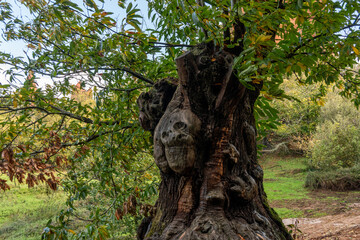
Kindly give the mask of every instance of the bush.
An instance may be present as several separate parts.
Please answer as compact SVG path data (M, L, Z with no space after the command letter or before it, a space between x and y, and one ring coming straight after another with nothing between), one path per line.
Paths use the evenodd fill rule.
M320 118L320 122L314 135L309 150L309 154L310 159L308 163L310 168L326 170L351 167L360 162L360 117L359 112L350 101L344 99L334 93L328 94L328 99L325 105L321 110Z
M305 183L305 187L313 189L327 189L336 191L355 190L360 190L360 163L351 168L347 168L329 171L319 171L311 172L307 175Z
M311 157L309 161L309 167L317 169L333 169L351 167L355 165L360 160L360 129L353 125L350 125L346 119L340 119L336 122L326 121L320 125L314 136L313 143L310 149L311 151Z

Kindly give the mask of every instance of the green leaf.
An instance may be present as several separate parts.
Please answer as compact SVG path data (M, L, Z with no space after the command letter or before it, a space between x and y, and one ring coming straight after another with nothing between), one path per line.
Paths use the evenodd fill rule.
M59 11L55 8L54 7L54 12L56 17L62 22L65 22L60 11Z
M98 10L98 8L96 4L93 0L86 0L86 4L90 7L95 9Z
M200 22L198 17L196 13L197 12L193 12L191 16L192 16L192 19L195 25L199 26Z
M132 4L131 1L128 5L128 7L126 9L126 13L129 13L132 8Z
M303 0L297 0L297 7L300 9L304 8L303 7Z
M243 78L244 76L248 76L252 74L258 69L257 66L253 65L251 65L244 70L239 73L238 76L239 79Z
M62 1L60 2L64 5L70 6L75 9L81 12L83 12L83 8L82 10L77 4L70 1Z

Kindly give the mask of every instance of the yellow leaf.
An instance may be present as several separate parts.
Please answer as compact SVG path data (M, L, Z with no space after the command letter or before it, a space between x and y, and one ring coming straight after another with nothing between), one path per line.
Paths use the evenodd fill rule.
M290 66L287 66L286 71L288 74L291 70L292 65L288 65Z
M150 174L146 173L144 175L145 178L151 180L152 178L152 176Z
M108 12L102 12L101 15L103 17L109 14Z
M323 99L317 99L316 101L318 105L323 106L324 106L324 102L325 103Z
M302 70L306 70L306 66L303 64L299 62L297 64Z
M355 54L358 55L360 54L358 49L356 47L352 46L352 48Z
M261 69L266 68L269 66L263 63L260 67Z
M107 227L103 225L98 228L99 233L101 233L104 237L108 238L109 236L109 234L106 228Z
M97 17L101 14L98 12L96 12L92 14L93 17Z
M36 49L36 46L32 44L28 44L27 47L32 49Z
M13 100L13 104L14 108L17 108L18 104L17 100Z
M252 82L255 84L259 84L263 81L260 79L254 79Z
M266 41L270 40L273 36L271 35L267 35L264 37L264 41Z
M267 41L271 39L272 35L261 35L257 38L256 42L263 42Z
M255 37L254 36L250 36L249 38L252 44L256 43L255 42Z
M76 234L75 231L71 230L72 229L67 229L67 231L73 234Z
M264 94L264 97L269 100L272 100L273 98L266 94Z
M298 16L297 21L302 24L303 24L305 20L303 16Z

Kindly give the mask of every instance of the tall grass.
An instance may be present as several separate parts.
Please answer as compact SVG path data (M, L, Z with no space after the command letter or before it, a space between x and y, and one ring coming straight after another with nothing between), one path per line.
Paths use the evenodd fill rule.
M13 240L25 240L23 239L31 240L39 239L43 229L49 219L55 216L59 211L62 207L63 209L66 196L61 190L54 192L45 185L40 185L30 189L25 185L10 183L11 189L12 190L0 193L0 239Z

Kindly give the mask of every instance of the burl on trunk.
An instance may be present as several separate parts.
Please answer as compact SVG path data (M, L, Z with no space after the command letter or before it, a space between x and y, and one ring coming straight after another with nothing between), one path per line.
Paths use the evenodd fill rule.
M144 93L139 97L140 119L143 128L152 132L154 141L154 155L155 161L160 170L162 180L159 191L159 198L156 204L154 216L145 220L138 229L138 239L157 240L179 239L184 240L237 239L255 240L272 239L291 239L280 218L268 205L263 187L263 172L257 161L255 121L253 115L254 103L259 94L260 85L255 85L255 90L250 90L241 85L233 71L233 57L231 53L217 50L211 45L202 44L176 59L179 77L178 83L171 79L158 82L151 91Z

